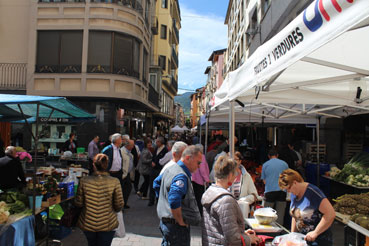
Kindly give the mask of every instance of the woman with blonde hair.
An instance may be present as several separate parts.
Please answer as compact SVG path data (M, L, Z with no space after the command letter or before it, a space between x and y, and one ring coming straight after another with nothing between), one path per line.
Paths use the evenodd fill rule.
M335 217L335 211L325 195L319 188L312 184L305 182L299 173L291 169L286 169L280 174L279 181L279 185L281 189L284 189L291 193L291 198L290 213L292 217L291 232L299 232L305 234L305 241L315 242L314 245L325 246L333 245L332 238L332 234L330 229Z
M202 199L203 211L202 234L202 245L225 245L229 246L236 245L246 245L257 244L259 240L254 231L250 230L244 231L245 226L241 210L235 198L228 190L238 174L238 167L236 162L232 159L226 156L220 156L213 167L216 180L216 183L209 187L203 195Z
M75 205L82 208L82 210L77 225L84 233L87 239L89 246L110 246L115 233L114 229L118 227L118 222L116 213L122 210L124 204L120 182L117 178L111 177L107 171L109 161L107 155L103 154L97 154L93 160L93 165L94 173L90 176L82 178L80 181L75 200Z

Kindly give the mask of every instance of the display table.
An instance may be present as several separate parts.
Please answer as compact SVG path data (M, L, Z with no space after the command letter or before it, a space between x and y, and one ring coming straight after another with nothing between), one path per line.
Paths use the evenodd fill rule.
M330 183L331 196L332 198L336 198L345 194L359 194L369 192L369 187L362 187L351 185L345 184L347 183L337 181L328 176L322 175L321 177L329 181Z
M355 233L353 236L345 227L345 244L355 245L358 246L362 245L365 241L369 242L369 230L366 229L357 224L350 220L350 216L336 212L336 220L344 224L348 227L352 229L351 232L353 229Z
M0 246L18 246L31 245L35 245L35 240L34 227L35 221L34 216L27 216L9 225L0 225Z

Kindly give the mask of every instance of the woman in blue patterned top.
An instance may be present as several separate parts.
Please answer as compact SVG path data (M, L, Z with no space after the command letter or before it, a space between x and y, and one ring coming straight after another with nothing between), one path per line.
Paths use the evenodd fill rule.
M329 246L333 245L330 227L334 220L335 216L335 211L325 195L319 188L312 184L305 182L299 173L291 169L286 169L280 174L279 181L279 185L281 189L284 189L291 193L291 199L290 212L292 219L291 228L291 232L299 232L305 234L305 240L309 242L310 245Z

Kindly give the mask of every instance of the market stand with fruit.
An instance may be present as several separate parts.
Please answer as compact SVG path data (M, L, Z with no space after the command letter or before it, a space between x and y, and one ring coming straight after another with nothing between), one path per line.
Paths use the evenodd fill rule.
M0 245L13 245L17 241L16 237L20 235L26 244L31 245L36 245L35 238L33 231L34 221L34 216L43 212L47 213L47 223L49 216L49 209L60 203L73 199L78 182L77 176L81 177L87 171L78 166L72 167L68 169L56 169L52 167L39 167L37 164L37 149L39 137L38 130L39 119L42 117L47 119L54 118L66 118L70 120L86 121L94 119L94 116L84 111L63 97L47 97L22 95L0 94L0 119L3 121L16 121L23 120L32 136L35 144L35 154L32 177L28 181L27 187L24 192L14 190L10 190L0 193ZM29 122L34 122L36 125L36 134L34 135ZM46 243L48 246L48 222L47 224Z

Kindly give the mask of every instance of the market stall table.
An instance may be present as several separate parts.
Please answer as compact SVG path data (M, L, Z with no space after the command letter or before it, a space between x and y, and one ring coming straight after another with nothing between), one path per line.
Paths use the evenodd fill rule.
M8 225L7 224L3 225L0 225L0 246L7 246L11 245L18 246L31 245L35 245L35 239L34 228L35 220L34 216L28 216Z
M332 198L336 198L345 194L359 194L369 192L369 187L361 187L353 185L345 184L347 183L337 181L332 178L328 176L322 175L324 176L320 176L324 179L329 180L330 184L330 190L331 196Z
M350 216L342 214L343 213L336 212L336 220L345 225L346 225L345 230L345 245L351 245L360 246L369 243L369 230L366 229L357 224L350 220ZM349 232L353 230L356 233L354 235ZM348 230L348 228L351 228L352 230Z

